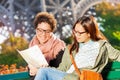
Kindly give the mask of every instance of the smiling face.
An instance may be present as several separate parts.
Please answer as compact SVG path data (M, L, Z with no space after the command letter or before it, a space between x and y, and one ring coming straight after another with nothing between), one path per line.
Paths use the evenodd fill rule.
M49 24L45 22L42 22L38 24L36 29L36 33L37 37L40 42L40 44L44 44L45 43L51 38L52 32L51 28Z
M76 38L77 42L81 42L84 43L90 40L90 34L85 31L85 30L80 23L77 23L75 26L74 30L73 31L74 34Z

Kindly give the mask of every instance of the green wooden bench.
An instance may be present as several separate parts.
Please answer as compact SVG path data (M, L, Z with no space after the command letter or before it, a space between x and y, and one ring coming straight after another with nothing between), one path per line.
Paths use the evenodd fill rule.
M10 74L0 75L0 80L30 80L29 77L29 73L27 72L18 72L20 73Z
M104 69L102 73L103 79L106 80L120 80L120 62L112 62L108 64Z
M114 63L109 63L105 68L102 73L102 75L104 79L105 80L120 80L120 62L112 62ZM29 76L28 72L22 72L14 74L0 75L0 80L29 80L30 79Z

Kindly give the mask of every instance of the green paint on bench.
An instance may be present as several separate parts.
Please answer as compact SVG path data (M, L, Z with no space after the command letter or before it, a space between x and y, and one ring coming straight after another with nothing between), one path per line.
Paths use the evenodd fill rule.
M104 80L120 80L120 62L111 62L113 63L109 63L105 68L102 73L102 74L104 78Z
M0 75L0 80L29 80L29 76L28 72L20 72L18 73L12 74Z
M112 62L114 63L109 63L105 68L102 73L102 74L104 78L104 80L120 80L120 62ZM29 73L27 72L22 72L14 74L0 75L0 80L29 80L30 78L29 77Z

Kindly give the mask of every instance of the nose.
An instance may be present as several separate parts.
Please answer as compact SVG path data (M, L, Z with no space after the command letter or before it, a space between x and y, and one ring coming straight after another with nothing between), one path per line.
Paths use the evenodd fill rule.
M42 34L43 35L47 34L43 31Z

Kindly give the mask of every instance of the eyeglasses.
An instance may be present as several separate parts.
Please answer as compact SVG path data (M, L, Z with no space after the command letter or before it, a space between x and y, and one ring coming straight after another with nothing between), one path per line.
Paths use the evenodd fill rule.
M80 36L84 33L86 33L86 31L82 32L80 32L73 30L73 33L79 36Z
M35 30L40 34L44 33L47 34L51 33L53 31L49 30L45 30L38 28Z

